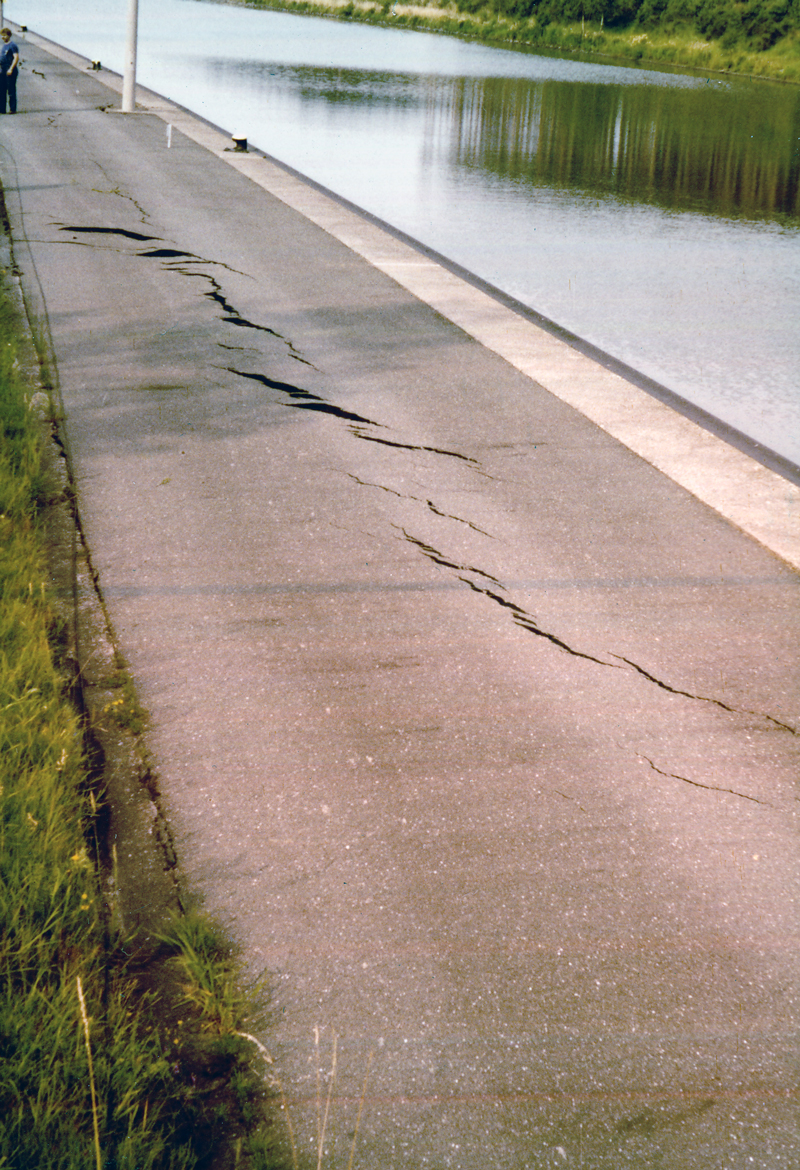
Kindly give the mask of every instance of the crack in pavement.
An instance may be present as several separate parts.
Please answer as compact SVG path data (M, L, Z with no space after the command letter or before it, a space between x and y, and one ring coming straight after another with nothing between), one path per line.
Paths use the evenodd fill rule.
M151 235L147 235L127 229L95 226L58 225L60 231L90 234L117 235L126 238L142 242L158 241L162 238Z
M612 656L618 658L651 682L670 693L714 704L727 711L734 712L734 708L717 699L705 697L675 688L652 675L637 664L626 658L612 652Z
M735 796L771 808L776 808L771 803L735 790L706 784L672 773L659 769L650 758L640 753L636 753L638 758L646 761L657 774L669 778L673 778L695 787L710 791L714 791Z
M550 789L566 801L576 804L580 811L584 812L588 811L582 807L577 799L566 794L556 789Z
M461 460L473 465L474 469L487 478L492 478L480 469L480 464L473 458L450 450L411 444L386 439L362 433L356 428L351 428L352 432L357 438L400 449L433 453Z
M292 398L285 406L332 415L350 424L349 429L353 437L396 449L435 454L465 462L480 475L492 479L475 458L447 449L401 442L365 432L364 427L383 428L383 424L346 410L300 387L258 373L225 366L226 372L261 383ZM190 270L186 264L218 265L240 275L248 276L220 262L205 259L172 246L139 249L136 255L163 260L165 269L193 279L202 279L211 286L203 295L219 306L225 323L269 334L286 345L292 358L315 368L298 353L293 343L271 327L253 322L242 316L228 299L219 282L208 272ZM622 667L593 655L576 650L556 635L541 629L534 618L518 605L490 589L461 574L468 573L490 582L502 591L507 589L497 578L477 568L452 561L437 550L400 528L405 539L416 546L420 552L441 567L454 571L462 582L510 612L516 625L550 642L570 655L614 669ZM670 685L626 657L608 651L613 657L665 692L714 705L727 713L752 715L794 735L798 734L797 729L768 714L734 707L720 699L698 695ZM162 243L163 238L126 228L91 225L61 225L59 231L91 235L114 236L140 243ZM433 514L466 525L481 534L491 538L489 534L470 521L441 511L432 500L394 493L400 498L407 498L425 504ZM390 492L389 488L359 480L357 476L351 476L356 482Z
M199 279L207 281L212 287L202 295L220 306L223 314L220 319L225 323L266 333L280 341L287 347L291 358L313 369L314 365L300 354L292 341L271 327L254 322L242 316L227 298L219 282L210 273L199 271L192 271L181 265L164 263L164 268L168 271L177 273L191 279ZM175 253L187 258L189 263L217 265L238 275L248 275L230 267L222 262L209 260L186 253ZM157 249L150 252L140 251L139 256L159 255L163 250Z
M199 258L187 252L172 248L153 248L155 249L142 250L137 253L137 256L153 258L176 258L199 259Z
M458 579L475 592L485 596L500 606L510 611L515 623L529 632L545 639L571 655L591 661L610 668L623 669L592 655L574 649L556 635L541 629L533 617L520 606L490 589L477 583L469 578L459 575L463 573L472 573L490 581L500 589L505 589L501 582L491 574L471 566L459 564L448 559L437 550L410 534L403 528L397 525L391 525L401 531L406 540L413 544L425 556L437 565L454 570L459 574Z
M484 595L498 605L510 611L515 624L535 635L544 638L571 655L614 669L624 668L590 654L576 650L556 635L541 629L535 619L521 607L512 601L464 576L457 578L475 592ZM766 713L734 707L719 700L698 695L673 687L659 679L631 660L609 651L610 657L616 658L651 683L667 692L697 701L710 703L729 713L740 715L746 714L765 719L777 728L797 735L796 729ZM465 572L472 573L491 581L502 590L507 589L500 581L484 571L454 563L437 550L411 535L398 525L393 525L430 560L443 567L455 570L459 574Z
M443 512L435 506L431 500L427 499L425 502L431 512L436 515L442 518L450 519L467 526L478 533L492 539L498 539L472 522L448 513ZM415 500L416 497L409 497Z
M413 544L425 556L437 565L454 570L459 574L458 579L475 592L487 597L498 605L510 611L515 623L529 632L546 639L572 656L585 659L613 669L623 669L596 657L574 649L556 635L543 630L538 625L534 618L518 605L487 587L480 585L468 577L461 576L460 573L472 573L490 581L500 589L505 589L501 582L494 576L476 568L451 561L437 550L410 534L403 528L397 525L392 525L401 531L406 540Z
M275 330L270 327L256 323L242 316L227 299L219 284L210 274L202 273L191 274L185 270L174 267L170 270L179 272L184 275L201 276L212 284L212 289L202 294L219 305L224 315L221 319L226 323L241 327L262 331L284 340Z
M533 618L520 607L490 590L482 587L467 578L458 578L476 592L486 596L501 606L509 609L512 613L514 622L522 628L535 635L545 639L574 657L585 659L610 668L623 669L589 654L576 650L557 636L541 629Z
M279 381L257 372L251 372L239 370L233 367L224 367L227 371L240 377L256 381L272 389L278 390L293 399L300 399L284 404L284 406L330 414L348 421L355 422L365 425L378 426L382 425L352 412L343 409L304 389L285 382Z
M234 375L260 382L269 388L278 390L297 400L283 405L300 409L304 409L332 415L352 424L348 429L356 437L391 447L416 451L425 451L454 457L478 466L476 460L453 452L435 448L407 444L364 433L360 428L367 426L385 429L384 425L333 404L315 394L295 385L274 379L255 371L245 371L229 366L224 368Z
M50 244L54 246L59 246L92 249L96 249L101 246L92 241L85 241L74 239L62 241L31 237L31 242L41 244ZM131 255L122 246L116 247L110 244L102 248L105 252L122 255Z
M797 729L785 723L766 713L734 707L715 698L703 696L673 687L657 678L629 659L611 652L611 656L618 658L655 685L668 692L702 702L706 702L715 705L728 712L738 714L748 714L765 719L780 729L789 731L792 735L797 735Z
M243 317L227 297L221 285L211 273L192 270L187 265L204 265L217 264L240 275L248 275L219 262L206 259L171 246L165 246L138 250L136 254L144 258L161 259L164 269L187 277L206 281L211 286L203 295L218 305L222 311L222 322L239 327L267 333L285 344L292 358L312 368L312 363L299 354L293 343L274 329ZM352 424L349 431L357 438L399 449L427 452L461 460L471 465L479 474L485 475L476 459L454 451L386 439L365 432L361 429L368 426L383 429L383 425L327 401L319 396L291 384L271 379L259 373L224 367L227 371L235 375L260 382L270 388L278 390L297 400L284 405L332 415ZM59 225L59 230L67 232L118 236L142 243L163 243L163 238L123 228L92 225ZM426 502L435 514L443 515L431 501Z
M256 279L249 274L219 260L214 260L176 249L174 251L176 257L185 256L190 263L218 267L251 280ZM176 264L165 263L163 267L165 271L176 272L180 274L195 277L208 275L208 274L188 272ZM160 255L161 250L141 250L135 255L147 258ZM169 254L173 249L164 249ZM168 255L162 258L171 259ZM209 279L214 280L209 275Z
M382 485L361 480L358 476L350 472L343 473L360 485L374 488L395 496L400 499L408 499L417 500L417 497L409 496L394 489Z
M371 487L393 495L401 499L406 499L416 502L425 504L433 514L463 524L482 535L486 536L491 539L498 539L468 520L442 511L429 499L425 499L406 493L402 493L383 485L362 480L354 474L349 472L344 472L348 477L361 486Z
M442 567L453 569L457 572L466 572L473 573L490 581L499 587L503 588L501 582L490 574L469 565L465 565L450 561L435 549L417 538L409 534L406 529L393 523L392 526L402 532L405 539L416 547L429 559Z
M161 259L164 269L192 279L204 279L211 287L202 294L218 305L222 311L222 321L230 325L266 333L284 343L288 347L290 357L313 369L313 364L301 355L290 340L271 327L252 321L242 315L228 299L221 285L211 273L191 269L187 265L208 265L217 264L240 275L248 275L217 261L210 260L171 246L139 249L136 255L144 258ZM479 471L479 463L474 459L456 452L437 448L401 443L365 433L361 428L365 426L383 428L381 424L328 402L319 396L291 384L271 379L262 374L225 367L229 373L261 382L270 388L278 390L297 400L284 405L332 415L352 424L349 429L355 437L392 447L416 451L423 451L463 460ZM164 244L163 238L125 228L94 225L61 225L58 230L80 234L116 236L142 243ZM431 509L436 512L434 505L429 502Z
M183 260L183 265L164 263L165 270L194 279L206 280L212 286L204 295L219 305L222 310L224 322L236 326L265 332L283 342L288 348L292 358L309 366L313 365L300 355L291 341L272 328L252 321L242 316L227 298L219 282L210 273L190 270L185 264L213 265L242 276L249 277L249 275L222 262L205 258L174 247L166 246L139 250L136 255L143 258L152 258L167 261ZM80 234L116 236L142 243L161 243L163 238L125 228L90 225L61 225L57 225L60 231ZM144 216L142 209L136 204L138 210Z
M93 193L104 195L112 195L128 201L135 207L141 218L142 224L146 226L149 215L133 197L122 192L118 186L104 190L96 188L92 188ZM102 105L97 108L103 111L109 107ZM105 174L104 168L100 167L101 171Z

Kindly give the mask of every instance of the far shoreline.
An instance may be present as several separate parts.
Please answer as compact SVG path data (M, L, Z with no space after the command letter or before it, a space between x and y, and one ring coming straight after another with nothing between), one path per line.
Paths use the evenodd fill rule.
M718 42L699 40L697 31L687 26L669 33L659 29L644 31L637 25L611 30L579 21L568 24L551 23L540 29L534 20L513 21L507 18L461 13L452 2L443 8L434 1L410 4L376 0L207 0L207 2L354 22L453 37L497 48L595 63L690 75L795 85L800 85L800 52L791 53L792 43L756 53L736 47L723 51Z

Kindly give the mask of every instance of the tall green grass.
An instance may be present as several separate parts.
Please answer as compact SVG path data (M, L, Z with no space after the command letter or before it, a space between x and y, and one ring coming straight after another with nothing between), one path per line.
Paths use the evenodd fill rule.
M237 965L217 932L200 918L180 918L144 970L129 963L130 940L112 937L93 843L98 809L87 771L82 725L52 651L54 624L40 522L44 483L41 423L31 408L17 361L17 341L23 326L13 301L0 287L0 1170L179 1170L220 1164L265 1167L273 1164L260 1125L264 1115L263 1086L250 1067L252 1045L241 1035L249 1006L233 992Z

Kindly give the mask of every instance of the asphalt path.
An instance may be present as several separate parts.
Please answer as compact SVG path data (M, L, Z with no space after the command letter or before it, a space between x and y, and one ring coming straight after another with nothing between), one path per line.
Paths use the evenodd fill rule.
M119 101L97 78L26 43L19 115L0 124L0 169L24 282L50 330L82 524L103 598L150 719L148 736L187 891L227 924L253 973L269 972L273 1011L261 1038L277 1057L303 1166L317 1166L318 1121L336 1043L336 1075L325 1165L346 1166L361 1105L355 1167L518 1170L546 1165L730 1170L799 1166L798 1067L797 635L800 606L798 571L216 154L176 130L168 148L162 119L150 112L124 116L106 109Z

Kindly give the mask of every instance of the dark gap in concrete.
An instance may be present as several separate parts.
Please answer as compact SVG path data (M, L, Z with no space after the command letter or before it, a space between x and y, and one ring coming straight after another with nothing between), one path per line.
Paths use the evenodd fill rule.
M437 550L409 534L405 529L400 528L406 540L414 545L429 559L440 566L452 569L458 572L464 572L473 573L492 582L500 588L503 588L501 582L491 575L470 565L464 565L449 561Z
M232 367L225 367L229 372L241 377L259 382L271 389L277 390L294 399L301 400L284 404L291 407L331 414L344 420L372 426L380 426L380 424L327 402L319 396L294 385L273 379L257 372L242 371Z
M477 470L479 466L478 461L471 457L449 450L398 442L363 433L358 428L351 428L353 434L358 438L388 446L406 450L432 453L458 459L473 465Z
M127 229L95 226L85 226L63 225L58 229L65 232L70 232L117 235L134 240L145 242L159 239L159 237L144 234Z
M650 765L651 769L659 775L669 778L674 778L692 786L707 790L733 795L752 802L772 808L774 806L765 801L760 800L752 796L727 788L709 785L675 774L663 771L655 766L652 760L645 756L637 753L638 757L644 760Z

